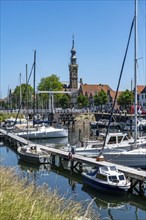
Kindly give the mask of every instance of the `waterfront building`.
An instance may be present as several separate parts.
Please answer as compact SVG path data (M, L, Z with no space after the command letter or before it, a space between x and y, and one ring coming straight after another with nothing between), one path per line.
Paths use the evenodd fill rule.
M142 108L142 109L146 110L146 86L142 85L138 85L137 88L138 100L139 104Z

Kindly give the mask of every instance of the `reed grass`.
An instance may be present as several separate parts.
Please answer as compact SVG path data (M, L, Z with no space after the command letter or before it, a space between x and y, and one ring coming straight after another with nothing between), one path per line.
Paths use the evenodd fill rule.
M0 219L3 220L76 220L95 219L97 220L97 216L94 218L91 213L92 213L89 207L88 214L83 208L80 203L74 202L71 200L59 197L56 191L48 190L48 186L45 185L40 187L36 187L33 183L27 184L27 180L21 179L15 174L14 169L6 167L0 167Z

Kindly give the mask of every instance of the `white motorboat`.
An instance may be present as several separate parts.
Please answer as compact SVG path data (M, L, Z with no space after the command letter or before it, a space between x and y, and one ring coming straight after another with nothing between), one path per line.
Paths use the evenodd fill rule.
M83 183L97 190L112 191L110 192L116 193L114 192L126 191L130 188L131 184L126 178L124 174L124 173L118 171L115 166L100 166L88 172L83 172L82 175L83 179Z
M34 145L35 146L31 145L27 144L29 145L26 145L22 147L18 147L17 151L20 158L21 159L24 161L31 163L38 164L43 164L50 163L51 161L50 159L51 155L44 146Z
M68 137L68 130L64 128L60 127L46 126L44 125L40 127L36 127L35 129L31 129L24 131L16 132L15 134L21 137L31 139L48 138L59 138Z
M96 140L86 140L81 143L77 144L73 146L69 145L63 148L63 150L70 151L74 148L74 151L75 153L90 157L97 157L103 147L103 145L105 137L105 133L100 133L100 135L98 139ZM113 133L109 132L107 135L105 144L104 148L104 152L110 152L114 150L121 150L125 149L129 150L133 148L134 144L134 140L133 138L128 136L127 133L119 132ZM143 147L146 146L146 139L142 138L138 138L140 139L137 139L137 144L139 147Z

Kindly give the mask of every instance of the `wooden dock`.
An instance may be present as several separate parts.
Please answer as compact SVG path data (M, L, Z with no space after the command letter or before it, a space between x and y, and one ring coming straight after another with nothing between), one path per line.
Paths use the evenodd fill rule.
M42 146L46 148L46 150L50 152L52 156L53 160L51 161L55 161L56 156L58 156L61 162L62 159L67 159L69 160L71 165L71 169L75 169L79 171L80 171L77 167L82 168L83 164L87 165L88 166L93 166L93 167L101 165L109 166L113 165L117 167L117 169L124 173L130 180L132 184L131 189L131 190L135 189L139 195L144 193L144 183L146 183L146 172L145 170L137 169L130 167L119 165L104 161L96 161L96 159L83 156L77 154L73 154L72 157L69 157L69 152L66 152L66 151L54 148ZM20 145L24 145L28 144L28 141L25 139L18 136L11 132L6 131L2 129L0 129L0 133L6 136L4 137L12 142L13 140L16 145L16 147L18 146L17 141L19 144ZM30 144L32 143L30 142L29 142Z

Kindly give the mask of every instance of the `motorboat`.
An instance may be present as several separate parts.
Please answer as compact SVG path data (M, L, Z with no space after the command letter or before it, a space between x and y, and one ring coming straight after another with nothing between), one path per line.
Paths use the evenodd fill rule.
M67 151L71 151L73 147L75 152L75 153L80 154L84 156L93 157L97 157L103 147L103 145L105 137L105 133L100 133L98 139L94 140L84 140L81 142L73 146L69 144L67 146L63 147L63 150ZM129 150L133 148L134 144L134 139L127 134L128 133L118 132L113 132L115 133L109 132L107 135L105 144L104 148L104 152L110 152L114 150L114 149L117 150L117 149L121 150L125 149ZM141 138L137 139L137 144L139 147L143 147L146 146L146 139L144 138Z
M107 128L109 121L108 119L101 119L97 121L95 121L90 123L90 128L93 129L101 129L99 130ZM125 130L126 124L127 123L121 122L116 122L114 121L110 123L109 129L112 131L121 131Z
M125 130L131 131L129 130L134 131L135 129L135 119L134 118L130 118L132 119L128 119L126 122L126 125L124 129ZM142 131L144 127L143 124L142 119L138 118L137 121L137 129L138 131Z
M35 164L46 164L51 162L51 155L49 151L43 146L29 144L21 147L18 147L17 151L20 158L22 160L26 162L27 162Z
M131 184L125 176L124 173L121 172L117 170L116 166L98 166L100 167L96 167L96 168L89 171L85 172L82 173L83 183L84 184L89 186L97 190L98 190L102 189L106 191L110 191L114 193L119 191L128 191L128 189L130 189Z
M32 129L30 129L28 130L15 132L15 134L21 137L31 139L48 138L59 138L68 137L68 129L66 129L62 127L57 127L42 125L44 126L38 126Z

